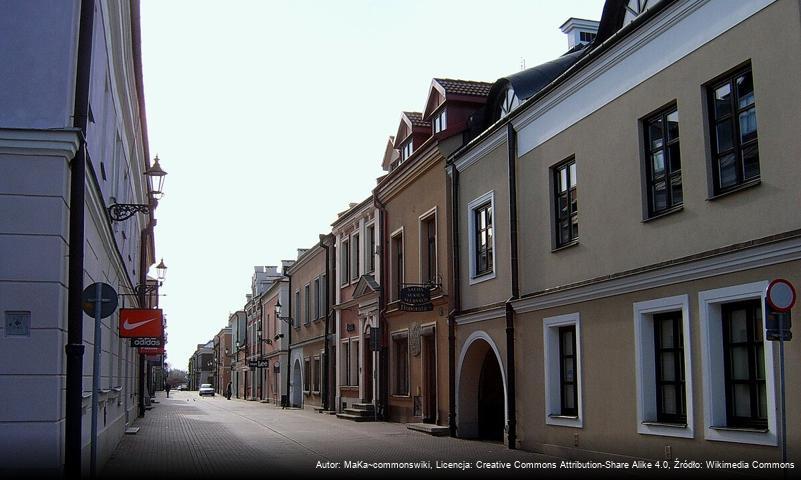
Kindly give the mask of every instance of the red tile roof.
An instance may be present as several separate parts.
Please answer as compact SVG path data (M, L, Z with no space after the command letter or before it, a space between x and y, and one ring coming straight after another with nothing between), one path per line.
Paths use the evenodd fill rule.
M443 79L438 78L433 79L444 88L447 94L478 96L487 96L493 84L486 82L471 81L454 79Z

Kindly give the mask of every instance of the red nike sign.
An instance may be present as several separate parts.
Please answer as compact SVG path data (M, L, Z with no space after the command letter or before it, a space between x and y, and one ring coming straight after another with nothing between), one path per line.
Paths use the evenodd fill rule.
M120 309L119 322L119 334L121 338L163 337L163 317L161 309Z

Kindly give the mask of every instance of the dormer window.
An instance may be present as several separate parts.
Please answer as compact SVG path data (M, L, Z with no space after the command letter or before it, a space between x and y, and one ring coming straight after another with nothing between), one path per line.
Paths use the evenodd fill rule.
M596 37L597 33L582 31L580 32L580 42L583 43L589 43L593 41Z
M447 111L444 107L432 120L433 129L433 133L435 134L445 130L447 127Z
M513 88L510 85L506 90L502 99L500 107L500 118L507 116L515 108L520 104L519 100L515 93Z
M401 153L401 162L402 162L408 159L411 155L413 151L413 141L411 138L409 141L402 146Z

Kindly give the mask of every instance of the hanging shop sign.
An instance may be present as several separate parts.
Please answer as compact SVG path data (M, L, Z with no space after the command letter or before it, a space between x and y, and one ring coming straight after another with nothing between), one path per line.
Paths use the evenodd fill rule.
M160 355L164 353L165 351L163 346L161 347L139 347L139 354L142 355Z
M252 370L256 368L257 368L258 362L258 361L254 359L255 360L248 360L248 367Z
M136 338L131 338L131 347L162 347L163 345L162 339L158 337L138 337Z
M126 338L157 337L161 338L164 334L163 327L163 314L161 309L120 309L119 322L119 331L120 337Z
M257 362L257 368L261 369L268 368L269 364L269 361L266 359L258 359Z
M403 287L400 291L399 306L401 311L420 312L429 311L433 310L433 305L431 302L431 291L428 286L416 285Z

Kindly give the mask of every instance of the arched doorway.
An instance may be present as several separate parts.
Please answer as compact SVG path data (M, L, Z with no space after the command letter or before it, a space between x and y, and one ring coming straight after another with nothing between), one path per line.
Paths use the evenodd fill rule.
M480 439L491 441L503 441L506 416L506 401L505 382L499 354L490 337L485 332L475 332L464 344L457 372L457 432L459 437Z
M299 359L294 362L292 377L291 402L291 406L298 407L302 406L302 390L303 386L302 377L302 370L301 365Z
M505 408L504 401L504 387L501 372L493 351L487 351L481 369L478 386L478 438L496 441L503 441Z

